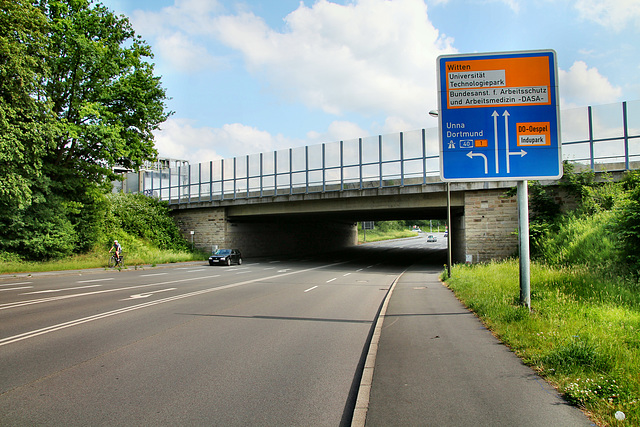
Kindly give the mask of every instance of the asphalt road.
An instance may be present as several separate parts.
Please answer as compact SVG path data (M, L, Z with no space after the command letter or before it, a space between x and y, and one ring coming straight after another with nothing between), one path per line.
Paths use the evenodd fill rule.
M364 246L326 258L246 260L242 266L210 267L204 263L125 271L92 270L76 274L37 275L0 278L0 425L128 425L285 425L332 426L349 424L367 343L382 302L396 276L416 261L442 266L444 242L426 244L424 238Z

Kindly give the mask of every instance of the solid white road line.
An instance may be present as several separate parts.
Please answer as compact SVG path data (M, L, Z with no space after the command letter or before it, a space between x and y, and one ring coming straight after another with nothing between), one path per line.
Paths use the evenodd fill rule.
M69 288L53 289L37 291L27 293L23 293L19 295L31 295L38 294L51 293L55 293L67 291L72 290L82 289L98 287L103 286L101 285L89 285L85 286L75 287Z
M32 282L16 282L14 283L0 284L0 287L12 286L25 285L34 283Z
M12 291L16 290L29 289L33 288L33 286L21 286L23 287L12 288L8 288L0 289L0 292L5 291Z

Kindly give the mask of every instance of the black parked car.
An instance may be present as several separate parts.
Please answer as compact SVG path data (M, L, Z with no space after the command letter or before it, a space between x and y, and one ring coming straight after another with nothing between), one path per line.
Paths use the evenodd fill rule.
M242 264L242 257L240 251L237 249L217 249L209 258L209 263L211 266L216 265L225 265L229 266L233 263Z

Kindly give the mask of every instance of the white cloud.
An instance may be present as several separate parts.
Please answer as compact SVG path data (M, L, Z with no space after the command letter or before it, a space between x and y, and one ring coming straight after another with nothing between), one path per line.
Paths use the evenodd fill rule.
M416 128L421 125L437 94L435 63L436 56L445 53L453 53L452 40L443 36L429 21L425 3L421 0L360 0L343 5L320 0L310 8L302 4L285 18L287 28L286 32L278 32L268 27L261 18L249 13L218 17L214 26L218 36L225 44L242 52L248 66L253 72L263 75L274 89L288 98L335 115L351 112L367 115L380 114L401 117Z
M167 36L158 36L155 44L157 51L171 67L180 72L187 73L198 72L206 69L219 68L223 66L223 61L209 54L206 48L202 45L197 44L180 32L176 32Z
M637 0L577 0L574 7L578 10L580 17L592 21L616 31L620 31L628 25L634 26L640 23L640 2Z
M189 34L196 35L209 33L211 26L211 21L215 15L224 11L224 7L216 0L175 0L174 5L162 8L159 12L155 12L140 10L134 11L131 18L136 31L145 36L162 36L176 31L180 31Z
M368 134L369 133L356 124L348 121L334 121L329 126L326 132L311 131L307 133L308 144L314 144L339 141L340 140L356 139Z
M622 89L611 84L605 76L602 76L596 68L589 68L585 62L581 61L577 61L570 67L569 71L559 70L559 81L562 109L572 108L577 106L610 103L618 101L622 94Z
M198 72L205 69L218 68L223 64L223 60L214 56L209 52L205 43L200 37L209 33L215 14L222 12L224 8L215 0L176 0L174 5L163 8L157 12L138 10L134 11L131 18L132 23L137 33L148 39L155 39L154 47L158 56L168 63L174 70L184 73Z
M237 123L231 124L226 124L220 128L202 127L195 127L193 120L178 118L169 118L162 126L160 131L155 132L155 144L159 156L188 161L192 164L203 163L223 158L229 158L251 154L256 154L299 145L300 141L292 141L280 135L273 136L268 132Z

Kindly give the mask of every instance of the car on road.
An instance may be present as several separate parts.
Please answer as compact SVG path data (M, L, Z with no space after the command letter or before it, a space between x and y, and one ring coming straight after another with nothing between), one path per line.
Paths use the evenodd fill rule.
M427 238L427 242L437 242L437 237L436 237L433 235L428 235Z
M233 263L240 265L242 264L242 257L241 252L237 249L216 249L209 258L209 265L225 265L229 266Z

